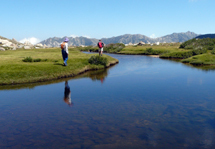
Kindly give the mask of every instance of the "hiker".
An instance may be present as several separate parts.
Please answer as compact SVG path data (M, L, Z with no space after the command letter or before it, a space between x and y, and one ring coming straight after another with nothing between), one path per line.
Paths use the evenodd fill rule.
M71 93L70 88L68 84L68 81L65 81L65 85L64 96L64 102L68 104L70 106L74 105L73 104L71 100Z
M99 57L101 55L102 56L104 44L102 41L103 40L99 40L98 44L97 45L99 48Z
M64 41L64 42L61 43L62 55L64 62L64 66L67 66L67 62L69 53L68 48L68 43L69 39L66 37Z

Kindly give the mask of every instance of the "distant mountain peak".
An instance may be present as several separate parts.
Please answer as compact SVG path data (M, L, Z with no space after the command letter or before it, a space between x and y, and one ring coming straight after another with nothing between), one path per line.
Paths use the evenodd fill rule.
M174 33L164 36L155 38L151 38L144 35L138 34L126 34L109 38L101 38L102 40L105 44L114 43L122 43L126 44L131 43L138 43L141 41L146 43L167 42L184 42L191 39L199 35L193 32L187 31L188 32L178 33ZM77 46L86 45L84 46L95 45L93 46L97 45L97 43L99 39L94 38L90 38L83 36L79 36L81 37L68 37L69 39L69 45ZM52 37L54 38L49 38L39 43L46 44L47 46L54 47L59 47L61 42L66 38L64 36L63 38L57 37Z

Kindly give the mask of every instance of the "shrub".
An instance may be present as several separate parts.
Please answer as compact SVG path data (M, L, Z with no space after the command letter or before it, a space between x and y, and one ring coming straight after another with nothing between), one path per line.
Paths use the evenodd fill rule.
M26 62L36 62L47 61L47 59L42 59L38 58L36 59L32 59L31 57L27 57L25 58L21 61Z
M202 54L207 52L207 50L201 47L199 47L197 48L193 50L192 49L193 55L197 55Z
M185 48L188 49L192 49L195 48L191 45L189 45Z
M39 57L38 59L34 59L33 62L40 62L41 60Z
M112 53L116 53L120 52L124 47L125 49L125 45L122 43L116 43L114 44L113 43L106 45L104 48L104 52Z
M194 39L189 40L181 44L179 48L186 48L187 46L192 44L192 43L196 41L195 37Z
M212 46L207 47L208 50L213 50L214 47Z
M211 54L215 54L215 50L214 48L211 52Z
M146 54L147 53L151 54L153 51L153 49L151 48L147 48L146 50Z
M24 62L33 62L33 59L31 57L27 57L22 60Z
M87 61L91 64L100 65L98 64L106 66L107 64L107 58L100 56L96 55L98 56L91 56L89 60Z

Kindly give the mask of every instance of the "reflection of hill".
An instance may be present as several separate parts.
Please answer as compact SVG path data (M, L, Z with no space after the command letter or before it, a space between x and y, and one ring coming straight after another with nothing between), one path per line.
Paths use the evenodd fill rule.
M18 85L10 85L0 86L0 90L16 90L25 88L28 89L32 89L37 86L53 84L66 81L74 79L89 78L91 78L93 80L98 80L103 79L108 76L108 71L111 67L115 67L113 66L110 67L106 69L103 69L99 70L89 71L74 77L69 78L65 78L57 80L50 81L46 82L35 83Z

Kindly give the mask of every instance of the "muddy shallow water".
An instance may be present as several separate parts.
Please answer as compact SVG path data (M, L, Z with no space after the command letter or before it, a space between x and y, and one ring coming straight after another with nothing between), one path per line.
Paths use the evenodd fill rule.
M205 71L176 62L152 57L143 56L111 55L119 60L119 64L114 66L109 69L91 72L86 73L79 77L66 79L55 82L17 86L1 88L0 93L0 148L190 148L215 148L215 94L214 90L215 86L215 71ZM68 83L65 90L65 82Z

